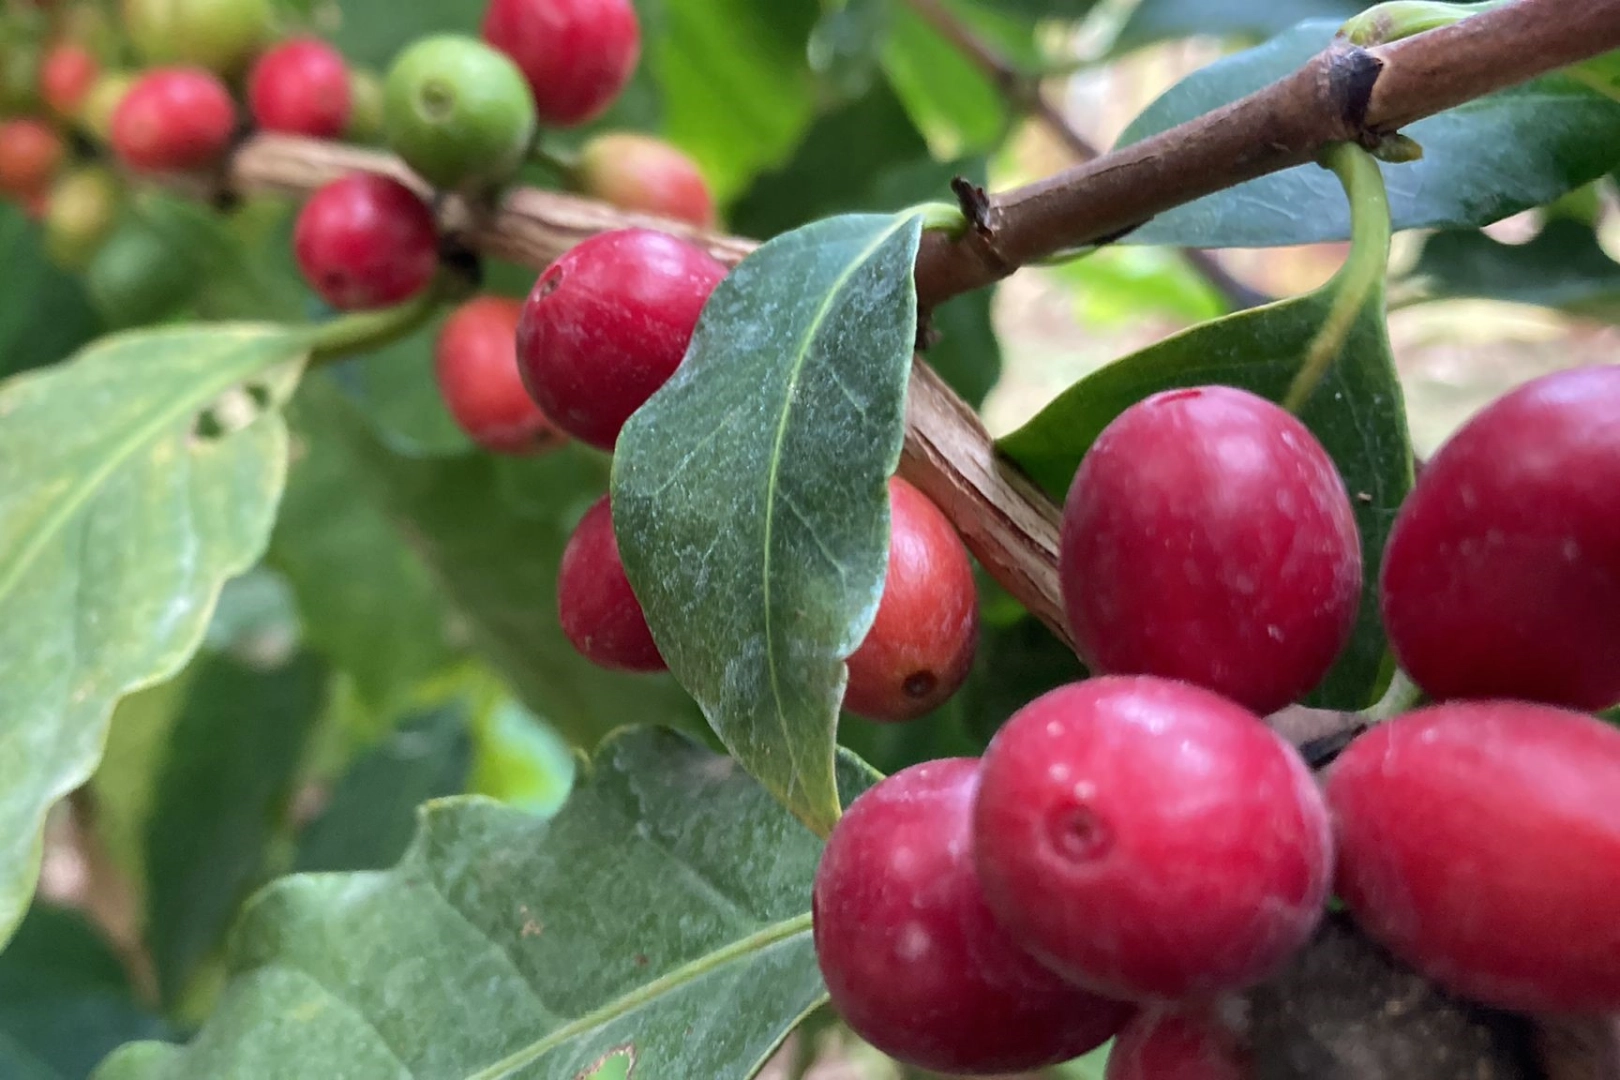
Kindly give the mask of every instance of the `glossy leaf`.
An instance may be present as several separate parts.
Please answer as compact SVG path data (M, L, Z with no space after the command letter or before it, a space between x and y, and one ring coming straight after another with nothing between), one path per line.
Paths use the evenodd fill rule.
M238 393L220 416L243 416L245 427L198 424L198 413L246 380L260 381L259 394L273 401L288 390L306 345L300 335L265 327L219 325L122 335L105 340L64 365L15 377L0 387L0 727L11 748L0 771L0 936L8 935L25 909L37 874L44 814L54 800L87 778L99 759L110 713L119 696L172 675L198 646L222 582L253 564L265 544L285 474L287 439L279 414Z
M122 1043L135 1039L163 1037L164 1025L137 1001L118 957L81 914L38 903L27 914L8 949L0 957L0 1075L10 1080L84 1080L103 1057Z
M320 815L310 823L301 837L295 868L300 872L384 869L402 858L415 831L417 806L427 801L465 792L472 753L466 706L459 701L405 718L382 742L359 757L333 788Z
M1334 302L1331 283L1322 290L1197 326L1099 370L1071 387L1027 425L1003 439L1000 447L1056 499L1062 500L1085 453L1102 429L1129 406L1159 390L1213 384L1238 386L1273 400L1282 400ZM1393 518L1411 485L1412 455L1402 396L1388 340L1380 288L1361 309L1329 371L1300 414L1333 457L1348 487L1362 539L1365 587L1352 644L1309 701L1327 707L1357 710L1371 703L1384 677L1385 642L1376 602L1377 569Z
M615 1055L635 1054L638 1075L733 1080L750 1078L793 1025L825 997L810 936L809 888L822 845L733 763L666 732L638 730L605 743L589 775L559 814L550 821L475 798L446 800L424 807L416 841L397 867L388 872L294 877L259 895L234 939L233 979L215 1014L188 1047L127 1047L98 1071L97 1080L271 1080L318 1075L436 1080L562 1080L589 1075ZM851 798L873 779L859 763L847 758L840 776Z
M954 46L909 8L898 7L883 58L884 69L891 83L938 156L948 158L986 151L1000 142L1012 121L1004 93Z
M188 680L185 699L172 728L144 828L147 912L146 935L165 1002L180 1002L202 965L214 956L247 896L272 874L271 848L285 832L290 799L327 689L327 668L315 658L306 653L264 670L222 656L203 659Z
M1334 20L1337 24L1371 6L1368 0L1268 0L1260 4L1252 0L1142 0L1134 9L1115 42L1115 51L1132 49L1161 40L1199 35L1263 38L1279 33L1307 20Z
M393 521L432 576L452 610L462 617L472 645L506 676L524 703L576 745L589 749L609 731L626 723L653 722L701 729L703 723L687 695L669 677L621 675L592 666L573 649L562 632L557 613L556 582L562 551L575 522L607 486L607 460L595 452L573 446L532 459L498 459L482 454L456 458L408 459L388 451L370 434L356 410L324 379L312 380L296 404L294 424L321 445L338 445L350 456L352 495L371 501Z
M920 216L856 215L825 220L769 241L723 280L709 300L680 370L623 428L614 456L613 513L623 561L669 668L701 705L713 729L750 772L814 828L826 830L840 813L833 775L835 729L847 675L843 660L859 645L874 617L888 562L887 479L899 462L906 386L916 326L913 266L921 232Z
M1383 167L1396 228L1475 228L1550 201L1610 171L1620 160L1620 105L1565 76L1551 76L1471 102L1402 129L1425 149L1422 161ZM1349 221L1332 174L1311 164L1251 181L1166 212L1126 238L1124 243L1214 247L1261 247L1346 239ZM1161 97L1131 124L1119 142L1128 144L1224 105L1289 73L1330 42L1339 23L1311 21L1256 48L1219 61L1191 75Z
M1529 242L1516 245L1503 244L1480 232L1445 232L1429 237L1412 275L1423 285L1424 295L1439 299L1473 297L1538 305L1612 321L1620 319L1620 266L1603 250L1593 229L1575 220L1554 220Z

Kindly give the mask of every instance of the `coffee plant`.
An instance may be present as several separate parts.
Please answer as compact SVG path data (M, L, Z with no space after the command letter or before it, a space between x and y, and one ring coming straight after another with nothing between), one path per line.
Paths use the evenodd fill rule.
M1620 0L432 0L8 0L0 26L0 914L0 1078L7 1080L787 1080L990 1075L1079 1080L1620 1080L1620 366L1584 363L1519 381L1419 463L1387 323L1392 309L1470 297L1538 306L1598 326L1620 320L1611 205L1620 156ZM1174 332L1098 367L995 440L980 417L1001 372L993 291L1036 274ZM1098 151L1072 123L1056 92L1186 37L1222 45ZM1322 244L1341 260L1324 285L1276 298L1233 276L1220 250ZM1512 217L1534 234L1513 244L1488 227ZM1069 164L1021 177L1055 148Z

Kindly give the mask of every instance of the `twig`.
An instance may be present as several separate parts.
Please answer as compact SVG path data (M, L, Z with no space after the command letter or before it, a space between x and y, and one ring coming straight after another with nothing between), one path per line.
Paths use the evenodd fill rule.
M1035 118L1081 163L1096 158L1100 152L1073 124L1042 86L1040 77L1022 71L965 25L941 0L906 0L913 11L992 80L1014 108ZM1272 298L1235 279L1210 252L1194 248L1183 248L1180 252L1192 267L1237 311L1269 302Z

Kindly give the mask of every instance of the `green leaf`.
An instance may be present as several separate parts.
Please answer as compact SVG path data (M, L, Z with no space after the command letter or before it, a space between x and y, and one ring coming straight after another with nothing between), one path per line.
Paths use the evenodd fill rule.
M835 730L847 675L843 660L859 645L875 615L888 560L887 479L897 467L903 436L904 401L916 326L913 268L921 232L921 218L862 215L829 219L771 240L737 267L712 294L678 373L624 426L614 456L613 499L615 526L624 563L669 668L701 705L715 732L753 775L811 826L825 832L840 813L833 777Z
M408 717L380 744L361 756L336 784L322 813L310 823L300 839L296 868L299 872L380 869L393 865L405 854L414 832L416 807L429 800L465 793L472 753L465 704L456 702Z
M1524 244L1508 245L1475 231L1442 232L1428 238L1411 277L1422 283L1425 296L1437 299L1471 297L1532 304L1611 321L1620 320L1620 266L1605 253L1592 228L1577 221L1562 219L1549 222L1536 237Z
M368 492L369 477L352 452L345 437L324 426L303 425L297 431L300 453L296 456L270 548L269 561L285 574L293 589L307 641L351 677L363 702L378 715L392 714L418 683L449 666L457 656L448 639L449 612L426 567Z
M135 1046L119 1052L97 1074L98 1080L275 1080L314 1076L393 1077L429 1080L570 1080L632 1050L640 1076L747 1080L793 1026L825 997L811 942L809 893L822 845L734 764L671 733L639 730L611 739L565 808L550 821L472 797L428 804L415 843L398 866L388 872L294 877L259 895L234 939L233 980L215 1014L188 1047ZM845 758L840 776L851 798L874 779L857 761Z
M830 87L835 98L842 101L858 99L869 93L878 82L881 52L886 42L894 10L892 0L840 0L841 6L835 6L824 12L811 34L806 47L811 69L824 85Z
M894 25L882 57L884 69L890 82L938 157L951 158L988 151L999 144L1013 122L1003 92L951 43L908 7L897 5Z
M974 0L978 6L1013 13L1021 16L1063 20L1077 20L1085 16L1098 5L1099 0Z
M1202 35L1254 38L1270 37L1307 20L1335 20L1335 25L1373 5L1365 0L1267 0L1259 4L1252 0L1140 0L1115 42L1114 51L1124 51L1166 39Z
M25 909L38 871L41 827L48 806L88 777L99 759L113 705L121 695L164 679L180 668L197 647L223 580L252 566L266 542L286 470L287 434L275 409L259 411L241 428L198 423L198 413L246 380L260 379L257 396L233 393L221 415L253 414L259 399L274 401L288 390L308 343L300 334L260 326L221 325L119 335L91 347L64 365L15 377L0 386L0 648L0 731L12 746L0 774L0 937L8 935Z
M1421 161L1383 167L1396 228L1475 228L1553 200L1605 174L1620 161L1620 102L1609 100L1565 76L1552 76L1470 102L1402 129L1425 148ZM1126 238L1123 243L1210 247L1260 247L1340 240L1348 237L1348 217L1331 173L1309 164L1251 181L1166 212ZM1128 144L1224 105L1289 73L1330 42L1338 23L1313 21L1259 47L1219 61L1191 75L1161 97L1129 126L1119 143Z
M815 88L808 64L806 43L821 13L818 0L776 0L765 6L754 0L662 0L663 15L656 33L645 33L646 58L661 88L666 134L695 158L722 203L744 189L755 174L787 157L814 115Z
M1103 368L1070 388L1024 427L1001 440L1001 448L1055 498L1063 499L1083 456L1102 429L1130 405L1163 389L1214 384L1237 386L1273 400L1283 399L1335 301L1335 281L1314 292L1197 326ZM1412 454L1401 391L1388 341L1381 287L1361 307L1330 369L1299 415L1333 456L1351 495L1362 540L1365 584L1357 625L1349 648L1309 701L1318 706L1355 710L1372 703L1384 678L1385 638L1378 618L1377 573L1390 526L1412 482Z
M78 279L52 265L43 251L39 230L18 207L8 203L0 207L0 265L6 266L6 303L0 310L0 377L56 362L100 332L100 323Z
M536 813L550 815L562 805L571 789L578 765L567 744L551 729L514 701L503 700L478 715L474 733L474 755L469 790Z
M163 998L172 1006L181 1002L202 965L212 957L250 892L271 876L271 848L284 831L286 812L328 686L326 666L304 653L283 666L261 670L222 656L202 660L188 681L186 696L174 725L145 824L146 932Z
M318 445L338 442L351 456L354 498L374 499L431 573L448 604L464 619L473 646L509 679L522 701L575 745L590 748L608 731L628 723L651 722L702 729L702 723L686 694L669 677L619 674L594 667L574 650L562 631L557 614L556 582L562 551L576 521L607 486L607 458L575 445L532 459L499 459L482 453L459 458L411 459L392 454L375 440L355 410L325 378L311 379L293 410L295 425Z
M138 1004L117 957L80 914L38 903L29 910L9 948L0 957L0 1074L11 1080L83 1080L103 1057L125 1041L163 1037L163 1023Z

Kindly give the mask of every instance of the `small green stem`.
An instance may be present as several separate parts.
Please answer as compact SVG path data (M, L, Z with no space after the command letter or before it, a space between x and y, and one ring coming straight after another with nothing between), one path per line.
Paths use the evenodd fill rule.
M1340 34L1353 44L1364 47L1374 47L1453 24L1473 15L1502 5L1508 0L1489 0L1479 3L1450 3L1437 0L1391 0L1375 6L1349 20L1341 27Z
M1351 244L1346 261L1327 288L1335 295L1324 323L1309 347L1303 364L1282 402L1284 408L1297 414L1309 399L1337 357L1363 307L1378 293L1386 276L1392 230L1390 210L1383 178L1376 158L1353 143L1337 143L1325 152L1323 162L1340 180L1350 204Z
M1409 711L1420 703L1424 696L1422 691L1405 672L1397 668L1389 686L1378 702L1357 714L1369 725L1381 723Z
M444 300L447 291L438 281L419 297L390 308L343 315L312 329L309 368L339 361L355 354L372 351L407 337L429 322Z

